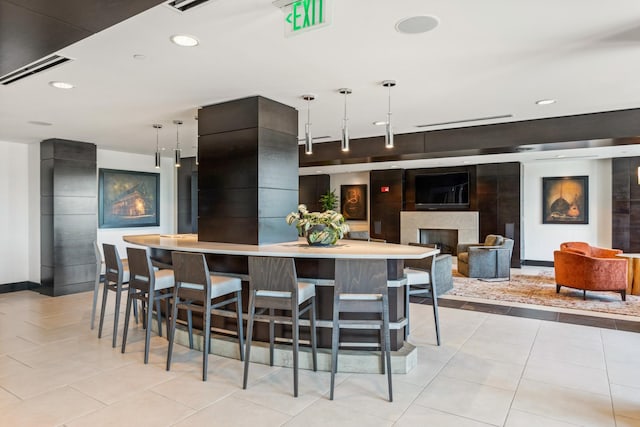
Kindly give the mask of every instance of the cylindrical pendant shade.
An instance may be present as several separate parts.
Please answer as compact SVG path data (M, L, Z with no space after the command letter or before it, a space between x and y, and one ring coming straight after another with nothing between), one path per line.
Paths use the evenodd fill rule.
M309 123L308 122L305 126L305 154L313 154L313 150L312 137Z
M349 146L349 133L348 128L346 122L342 130L341 149L343 151L349 151L350 147Z
M156 151L155 156L155 168L160 168L161 164L161 153L158 151Z
M181 151L180 149L176 149L174 150L175 162L175 167L180 167L181 165Z
M385 140L385 147L388 148L393 148L394 146L394 139L393 130L391 125L388 121L386 125Z

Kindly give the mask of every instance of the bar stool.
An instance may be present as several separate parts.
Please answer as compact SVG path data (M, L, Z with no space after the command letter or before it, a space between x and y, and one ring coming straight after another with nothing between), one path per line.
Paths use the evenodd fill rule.
M94 328L96 308L97 308L97 303L100 286L101 281L100 281L102 270L104 263L102 259L102 255L99 248L97 241L94 241L94 252L96 263L96 274L93 295L92 310L91 314L90 327L93 331ZM127 259L122 259L123 268L128 269ZM135 310L136 316L136 323L137 321L137 309Z
M201 312L203 316L203 381L207 381L208 358L210 342L212 310L232 303L236 303L237 334L241 361L243 357L243 348L244 344L243 335L242 310L242 287L240 278L211 274L207 265L204 254L198 253L172 252L172 260L175 280L174 299L170 331L168 332L169 342L166 370L170 370L177 318L179 308L187 311L190 345L193 349L192 328L192 311ZM230 297L214 304L213 300L220 297Z
M144 364L148 363L152 319L154 302L156 307L158 330L158 334L162 337L162 328L160 302L164 300L166 304L166 312L167 332L169 328L169 298L173 297L173 292L160 292L174 287L174 281L173 270L163 269L155 271L148 255L147 250L127 247L127 252L130 276L124 326L122 346L122 353L125 353L129 324L132 303L137 300L142 301L142 306L147 308L142 324L146 327L145 338L145 345Z
M385 355L388 381L389 402L393 402L392 391L392 382L390 346L389 309L387 277L387 260L361 259L335 259L335 276L333 310L332 351L330 400L333 400L334 394L335 375L337 371L338 356L340 344L340 329L380 329L380 335L381 361L382 373L385 374ZM382 319L362 320L340 319L340 313L379 313ZM343 344L344 347L349 346L348 342Z
M438 309L436 281L435 268L435 262L437 254L434 254L422 259L408 259L404 261L405 265L404 274L407 281L405 295L405 307L407 323L405 330L405 339L409 336L410 330L410 296L415 295L430 296L432 300L437 346L441 346Z
M249 257L248 261L250 280L249 307L248 314L246 354L244 361L243 389L247 388L250 353L256 309L268 310L264 317L269 319L270 357L270 365L273 366L275 333L275 322L292 324L292 332L294 383L294 397L298 397L299 319L304 313L309 312L310 330L310 339L312 351L313 371L317 371L315 294L315 285L311 283L298 282L293 258L263 257ZM275 310L290 311L290 316L276 315Z
M116 347L117 334L121 297L122 291L128 289L126 285L128 285L130 273L129 274L128 263L124 262L118 255L117 248L113 245L104 243L103 248L105 263L105 269L102 304L100 318L98 338L101 338L102 334L107 298L108 290L114 291L116 295L112 344L112 347ZM136 321L138 323L137 311L137 307L134 305L134 313Z

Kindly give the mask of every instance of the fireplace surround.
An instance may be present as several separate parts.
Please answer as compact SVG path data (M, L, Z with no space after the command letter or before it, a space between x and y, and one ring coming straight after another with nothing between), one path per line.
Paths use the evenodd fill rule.
M440 243L442 252L455 254L455 250L458 243L477 243L479 239L479 213L475 211L403 211L400 216L401 244L407 244L411 242L428 243Z

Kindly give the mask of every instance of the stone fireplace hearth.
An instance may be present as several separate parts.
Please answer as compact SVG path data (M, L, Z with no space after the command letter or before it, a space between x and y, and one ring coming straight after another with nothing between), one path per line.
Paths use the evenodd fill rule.
M407 244L411 242L430 243L439 243L453 248L450 253L455 254L455 248L458 243L475 243L479 242L479 213L474 211L402 211L400 224L401 232L401 244Z

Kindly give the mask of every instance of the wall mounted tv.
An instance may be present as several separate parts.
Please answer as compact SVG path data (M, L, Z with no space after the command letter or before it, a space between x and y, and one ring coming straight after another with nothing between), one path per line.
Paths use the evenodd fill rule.
M417 209L445 209L450 208L457 209L469 207L469 172L451 172L449 173L441 173L423 174L415 176L415 204Z

